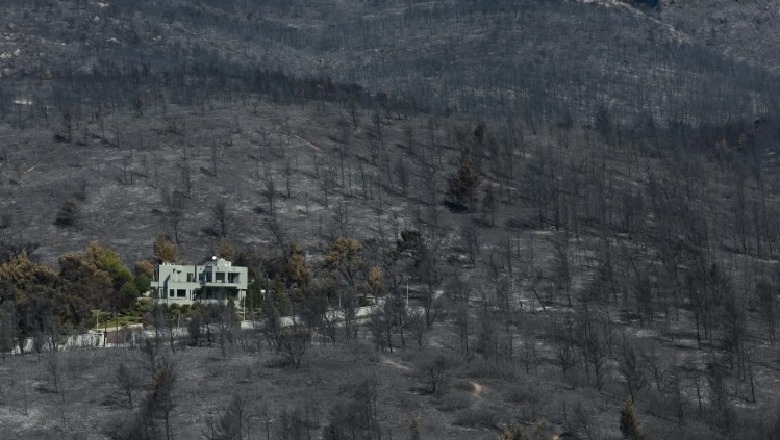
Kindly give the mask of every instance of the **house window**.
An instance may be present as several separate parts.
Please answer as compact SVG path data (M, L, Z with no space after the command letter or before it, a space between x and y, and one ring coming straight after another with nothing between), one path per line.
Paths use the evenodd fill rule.
M240 274L238 273L230 273L232 274L228 274L228 282L236 284L240 282Z
M169 291L169 295L167 296L172 297L174 296L174 289L170 289Z
M216 272L216 282L223 283L225 282L225 273Z
M177 294L176 296L180 298L184 298L186 295L186 290L184 289L177 289Z
M189 273L188 273L186 277L187 282L194 282L195 280L195 274Z

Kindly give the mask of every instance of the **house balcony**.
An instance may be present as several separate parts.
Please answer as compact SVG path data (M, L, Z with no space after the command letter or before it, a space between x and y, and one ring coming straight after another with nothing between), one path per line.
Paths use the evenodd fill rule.
M200 286L203 287L227 288L234 288L238 289L241 288L241 284L237 282L232 283L224 281L201 281Z

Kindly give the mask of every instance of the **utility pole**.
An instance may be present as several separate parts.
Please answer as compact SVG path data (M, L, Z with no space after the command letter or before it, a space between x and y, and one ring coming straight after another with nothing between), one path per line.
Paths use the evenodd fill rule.
M407 278L406 285L406 309L408 312L409 308L409 285L408 280Z

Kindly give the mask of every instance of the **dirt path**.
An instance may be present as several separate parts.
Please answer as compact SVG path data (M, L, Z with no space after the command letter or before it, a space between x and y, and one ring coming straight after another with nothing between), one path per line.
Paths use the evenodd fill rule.
M484 386L476 382L469 382L472 384L473 388L473 394L477 396L482 397Z
M383 356L382 361L386 364L405 371L409 371L410 367L406 366L391 359L384 357Z
M312 149L320 153L322 152L322 151L319 146L316 145L311 142L305 138L295 133L292 133L292 136L302 141L306 145Z
M285 128L281 125L276 125L276 129L285 133L289 136L296 138L315 151L322 153L321 148L307 139L289 129Z

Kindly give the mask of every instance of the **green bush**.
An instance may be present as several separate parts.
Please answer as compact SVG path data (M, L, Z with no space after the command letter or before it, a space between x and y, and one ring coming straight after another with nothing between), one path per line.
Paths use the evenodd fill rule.
M154 306L154 302L150 299L148 300L136 301L133 310L129 312L136 316L141 317L152 310Z
M151 279L144 275L140 275L133 278L133 285L138 293L138 294L142 294L150 290L151 286Z

